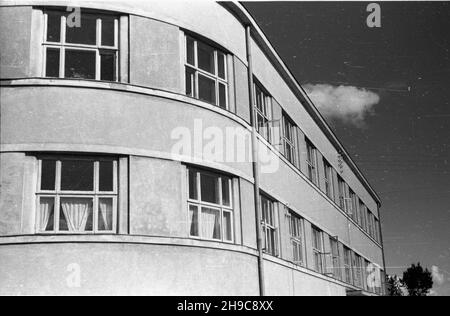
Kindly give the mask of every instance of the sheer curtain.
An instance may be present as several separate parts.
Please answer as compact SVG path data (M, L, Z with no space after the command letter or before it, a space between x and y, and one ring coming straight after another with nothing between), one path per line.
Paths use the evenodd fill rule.
M40 229L46 231L49 224L49 220L53 212L54 204L54 199L52 198L41 198L40 201Z
M111 220L112 214L112 203L110 199L99 199L99 230L109 231L112 230Z
M61 200L61 206L70 231L80 232L85 231L88 219L91 209L91 199L66 198Z
M202 222L202 237L208 238L211 239L216 239L220 238L220 211L214 210L212 209L202 208L201 216Z

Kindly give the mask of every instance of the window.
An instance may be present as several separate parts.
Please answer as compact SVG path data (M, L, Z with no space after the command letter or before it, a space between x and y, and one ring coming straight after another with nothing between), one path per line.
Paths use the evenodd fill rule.
M287 114L283 112L282 121L283 136L282 138L284 155L288 161L294 164L296 163L295 148L296 148L295 143L295 125L292 121L287 115Z
M359 205L358 204L358 197L354 192L354 191L350 189L349 192L349 202L350 204L349 213L351 217L354 221L357 221L357 210Z
M265 244L264 249L266 253L276 256L277 254L277 234L275 213L274 206L274 202L267 197L261 194L262 223L263 235Z
M255 103L256 117L256 124L257 132L262 136L268 141L271 142L270 133L270 123L272 115L271 110L271 101L270 97L263 89L255 79L254 88L255 99L256 105Z
M340 280L342 278L340 264L340 257L339 244L337 238L338 237L330 237L331 255L332 264L333 272L333 277Z
M307 158L308 176L309 180L313 182L313 183L317 185L317 160L316 149L309 140L306 141L307 151Z
M320 272L318 273L323 273L323 235L321 230L315 227L312 227L312 242L314 266L315 271Z
M339 199L339 203L342 210L346 211L346 207L345 192L346 191L345 184L344 180L339 176L338 177L338 181Z
M351 257L352 257L350 249L344 246L344 281L347 283L351 284L352 282L352 261Z
M228 109L228 89L227 58L226 54L211 46L189 36L185 36L186 48L185 72L186 88L186 95L193 97L220 107L224 109Z
M362 257L355 253L354 254L352 258L353 276L353 284L358 287L362 288L363 287L362 282L362 277L363 279L362 272Z
M368 232L371 237L374 237L374 220L373 215L369 210L368 213Z
M118 75L118 18L114 16L95 14L82 12L81 17L81 27L71 26L67 22L68 12L56 11L46 11L44 15L45 17L45 37L43 45L44 49L45 63L44 71L46 77L85 79L112 81L117 81Z
M50 158L43 158L39 160L39 186L37 191L38 213L38 232L43 233L116 233L117 203L117 160L105 158L94 159L74 157Z
M232 183L231 178L213 173L200 171L188 168L188 217L190 236L210 240L214 240L228 242L233 242L234 238L233 223L233 218Z
M333 170L330 164L324 159L323 161L324 167L324 172L325 188L325 192L328 197L332 199L333 199L334 192L332 176L332 170Z
M291 211L288 216L289 220L289 229L293 254L293 261L295 264L303 266L305 264L304 249L304 238L303 219Z
M375 230L376 240L379 242L381 242L381 236L380 227L380 223L378 219L375 219Z
M373 283L371 274L373 273L372 270L373 270L372 267L371 263L367 260L365 259L363 259L364 269L363 267L364 273L364 282L363 280L364 289L367 291L371 291Z
M367 209L365 205L362 201L360 201L360 205L361 221L362 226L363 230L367 232Z

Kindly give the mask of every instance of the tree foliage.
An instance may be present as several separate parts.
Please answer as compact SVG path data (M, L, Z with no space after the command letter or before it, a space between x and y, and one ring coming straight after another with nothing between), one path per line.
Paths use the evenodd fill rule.
M388 276L387 279L387 284L388 296L404 296L404 290L403 292L404 285L402 280L397 276Z
M403 282L408 290L409 296L427 296L430 290L433 286L432 273L427 269L423 269L419 262L417 265L413 264L403 274Z

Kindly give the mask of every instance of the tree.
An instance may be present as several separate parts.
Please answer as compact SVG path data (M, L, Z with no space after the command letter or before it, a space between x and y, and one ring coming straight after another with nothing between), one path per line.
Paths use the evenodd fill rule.
M387 286L388 296L404 296L404 285L402 280L396 275L394 276L387 276Z
M433 282L431 272L427 269L424 270L419 263L417 265L413 264L403 274L403 281L408 290L409 296L427 296L430 290L433 286Z

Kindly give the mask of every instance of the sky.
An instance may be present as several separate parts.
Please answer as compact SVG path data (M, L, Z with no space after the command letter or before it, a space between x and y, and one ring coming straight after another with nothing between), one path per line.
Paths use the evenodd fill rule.
M388 274L402 276L403 271L413 263L419 262L433 272L434 284L431 295L450 295L450 32L450 2L379 2L381 10L381 28L369 28L366 23L368 2L243 2L244 6L248 9L297 80L303 86L353 158L382 199L381 215L387 270Z

